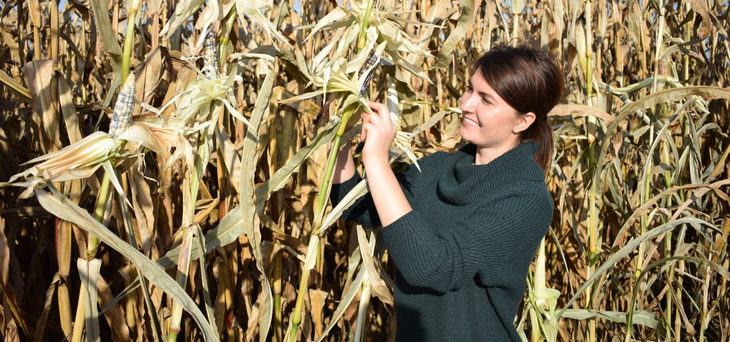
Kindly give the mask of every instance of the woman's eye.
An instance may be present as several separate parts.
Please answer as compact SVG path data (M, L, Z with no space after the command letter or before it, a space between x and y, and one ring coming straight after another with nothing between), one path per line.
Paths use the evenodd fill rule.
M483 97L481 99L484 104L491 104L491 102L487 99Z

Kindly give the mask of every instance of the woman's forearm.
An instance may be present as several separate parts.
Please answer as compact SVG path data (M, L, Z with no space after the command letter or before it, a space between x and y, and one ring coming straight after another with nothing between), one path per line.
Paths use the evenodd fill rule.
M383 227L389 225L412 210L411 206L401 188L395 176L387 161L382 162L365 164L366 177L368 181L368 185L372 199Z
M338 154L337 162L334 169L332 183L334 184L338 184L348 180L355 175L355 166L353 158L351 144L347 142L344 147L340 151Z

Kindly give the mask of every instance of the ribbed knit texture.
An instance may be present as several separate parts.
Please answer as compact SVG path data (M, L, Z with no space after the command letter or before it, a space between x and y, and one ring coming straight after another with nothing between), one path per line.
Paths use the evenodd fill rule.
M412 166L397 176L413 210L382 229L384 242L398 269L396 280L397 340L403 341L520 341L513 323L519 303L524 293L526 276L532 258L552 218L553 202L544 182L544 173L532 158L537 146L533 141L519 145L486 165L474 165L475 146L470 144L452 154L440 152L419 160L422 173ZM364 196L344 214L343 218L371 227L380 224L370 196ZM357 175L347 181L333 186L330 198L337 204L361 178Z

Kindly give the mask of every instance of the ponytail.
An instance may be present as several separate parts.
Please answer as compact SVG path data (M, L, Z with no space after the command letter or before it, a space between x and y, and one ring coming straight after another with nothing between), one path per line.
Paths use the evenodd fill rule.
M553 149L553 131L551 125L547 120L543 120L535 129L535 135L531 140L537 142L538 147L534 155L534 159L541 167L546 175L551 165Z

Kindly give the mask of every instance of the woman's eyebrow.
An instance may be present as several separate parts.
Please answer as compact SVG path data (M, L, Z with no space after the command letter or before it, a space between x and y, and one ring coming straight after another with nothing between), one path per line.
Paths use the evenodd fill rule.
M488 93L486 93L482 91L477 91L477 92L480 96L488 98L490 101L494 102L495 100L494 96ZM473 89L475 88L471 79L470 78L469 83L470 87Z
M476 92L481 96L484 97L493 102L495 101L495 97L489 93L488 93L481 91Z

